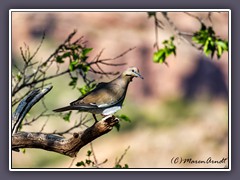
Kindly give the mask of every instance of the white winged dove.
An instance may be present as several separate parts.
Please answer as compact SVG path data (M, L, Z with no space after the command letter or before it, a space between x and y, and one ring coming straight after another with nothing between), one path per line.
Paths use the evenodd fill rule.
M106 83L104 82L98 84L95 89L94 89L85 95L74 101L70 103L70 106L68 106L53 110L53 111L58 112L60 112L70 110L77 110L85 112L89 112L93 114L95 121L97 121L96 118L95 114L101 114L105 116L114 114L114 113L122 108L122 106L127 90L129 84L132 80L135 77L139 77L142 79L144 78L139 74L139 70L135 67L130 67L132 68L129 68L125 71L117 78L111 81Z

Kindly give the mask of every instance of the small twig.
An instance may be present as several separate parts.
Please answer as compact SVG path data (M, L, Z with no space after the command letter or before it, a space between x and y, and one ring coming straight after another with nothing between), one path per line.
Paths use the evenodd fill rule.
M71 168L73 164L77 157L77 156L73 158L68 168Z
M58 74L53 75L45 77L44 77L41 79L33 81L32 82L23 84L21 86L20 85L18 89L12 92L12 96L14 96L16 92L24 88L25 87L34 85L47 80L57 77L70 72L70 70L68 69Z
M31 57L30 54L30 50L28 50L29 52L29 56L28 61L30 61L35 57L39 50L42 45L43 42L45 38L45 32L43 32L42 38L40 43L36 50L35 51Z
M38 116L27 122L21 124L24 126L25 125L30 125L34 122L36 121L41 117L46 116L43 114L47 111L45 110L38 115Z
M156 13L154 17L155 29L155 41L154 45L157 49L158 50L159 50L158 39L158 21L156 15Z
M48 117L47 119L43 125L39 132L43 132L44 129L48 121Z
M92 72L96 74L107 75L117 75L120 73L118 72L104 72L98 71L94 69L91 67L90 68L90 72Z
M126 150L125 148L125 150L124 153L123 153L119 159L118 161L116 158L116 162L115 165L119 165L122 160L126 154L130 147L129 145Z
M203 23L203 20L199 17L192 14L188 12L184 12L184 13L193 18L194 18L200 22L198 23Z
M123 56L129 52L135 49L137 47L132 47L134 48L130 48L122 53L113 58L101 59L100 58L97 62L100 63L98 62L110 61L115 60ZM92 61L94 62L90 62L89 65L97 63L95 62L97 61Z
M100 167L97 160L96 155L94 151L92 142L90 142L90 146L92 154L94 159L94 163L97 168L99 168Z

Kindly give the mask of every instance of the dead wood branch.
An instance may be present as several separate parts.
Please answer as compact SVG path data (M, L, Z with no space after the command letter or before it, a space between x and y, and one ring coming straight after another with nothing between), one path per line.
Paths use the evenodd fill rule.
M113 126L119 122L119 120L113 116L108 116L99 121L92 126L86 129L84 132L80 133L74 133L72 137L68 139L64 138L64 137L52 134L41 133L37 132L19 132L13 135L12 138L12 149L25 148L36 148L43 149L49 151L53 151L67 156L74 157L75 157L81 148L95 139L107 133L112 130Z

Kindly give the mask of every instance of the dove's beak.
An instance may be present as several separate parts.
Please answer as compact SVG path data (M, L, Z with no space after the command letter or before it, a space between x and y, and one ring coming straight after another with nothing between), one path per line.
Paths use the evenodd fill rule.
M142 79L144 79L143 76L142 77L139 73L135 72L133 73L137 76L135 77L138 77Z

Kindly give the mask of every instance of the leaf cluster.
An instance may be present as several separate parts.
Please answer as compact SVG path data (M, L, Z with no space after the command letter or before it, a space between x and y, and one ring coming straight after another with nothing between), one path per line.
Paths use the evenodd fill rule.
M77 162L76 165L78 167L82 167L80 166L85 167L94 167L95 166L95 162L91 160L92 152L91 150L88 150L86 156L88 157L83 161Z
M202 49L206 56L212 55L211 56L212 59L213 57L216 52L218 60L221 57L224 51L228 51L228 41L223 40L220 38L216 36L215 32L212 27L206 27L206 25L202 23L201 25L201 29L195 33L194 34L192 38L193 41L201 46L200 49Z
M171 36L169 40L165 40L161 43L165 46L163 48L159 49L155 52L154 51L153 60L155 63L165 63L166 58L172 54L174 54L175 57L176 55L176 46L174 44L174 36Z

